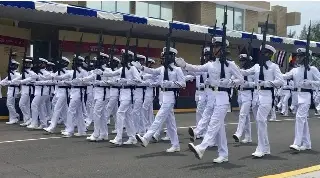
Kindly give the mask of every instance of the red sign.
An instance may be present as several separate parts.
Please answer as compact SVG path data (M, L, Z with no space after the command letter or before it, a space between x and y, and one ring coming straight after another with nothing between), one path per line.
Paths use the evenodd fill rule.
M14 46L25 47L25 46L28 42L28 40L17 38L5 36L0 35L0 44L8 45L10 46Z
M98 46L97 43L91 43L83 42L80 48L80 52L83 53L89 53L89 52L93 53L97 51L98 50ZM65 52L76 52L77 50L77 43L79 42L69 41L63 41L62 46L62 51ZM162 51L162 49L160 48L149 48L149 57L152 57L159 58ZM143 55L147 55L147 47L138 47L137 49L137 53ZM120 55L120 51L125 48L125 45L115 45L115 47L117 50L117 51L116 55ZM111 45L113 44L104 44L103 47L102 51L106 51L113 46Z

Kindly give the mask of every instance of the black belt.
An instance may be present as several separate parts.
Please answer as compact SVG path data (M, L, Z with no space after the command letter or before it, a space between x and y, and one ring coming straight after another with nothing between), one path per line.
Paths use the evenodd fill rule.
M72 87L68 86L58 86L58 88L70 89Z
M174 88L161 88L161 91L176 91L178 89Z
M206 89L204 88L197 88L198 91L204 91Z
M179 88L161 88L162 91L173 91L175 96L175 109L177 106L177 100L179 96Z
M14 97L16 88L19 88L19 86L15 85L9 85L9 87L13 87L14 89L13 88L13 92L12 96Z

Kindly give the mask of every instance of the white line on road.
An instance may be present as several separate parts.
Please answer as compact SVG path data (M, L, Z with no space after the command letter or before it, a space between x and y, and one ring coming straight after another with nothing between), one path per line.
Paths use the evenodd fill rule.
M4 143L8 143L21 142L32 141L43 140L54 139L58 139L63 137L45 137L43 138L29 139L19 140L15 140L5 141L1 141L0 144Z

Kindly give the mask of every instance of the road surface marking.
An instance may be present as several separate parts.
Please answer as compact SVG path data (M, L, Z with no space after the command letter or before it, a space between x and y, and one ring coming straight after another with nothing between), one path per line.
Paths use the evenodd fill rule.
M44 140L53 139L58 139L63 137L43 137L45 138L40 138L32 139L34 138L29 139L17 140L1 141L0 140L0 144L7 143L23 142L30 141Z
M316 165L314 166L313 166L305 168L292 171L282 173L278 174L265 176L259 178L286 178L295 176L308 173L318 171L320 170L320 165Z

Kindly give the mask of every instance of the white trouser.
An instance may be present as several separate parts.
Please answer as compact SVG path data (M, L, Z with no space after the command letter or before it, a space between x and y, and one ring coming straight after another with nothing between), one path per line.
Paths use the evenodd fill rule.
M23 115L23 121L26 122L30 119L31 119L31 109L30 98L29 94L22 94L20 99L19 102L19 106L21 111Z
M282 108L281 113L284 113L282 114L288 115L288 108L289 110L288 105L288 101L291 95L291 93L290 92L286 92L284 96L282 104Z
M54 106L53 113L51 120L51 123L49 127L47 127L51 130L55 129L59 120L59 118L63 118L64 123L66 124L66 117L68 112L67 97L66 95L60 94L59 98L57 95L55 98L55 102Z
M156 116L155 115L155 120L150 127L147 132L143 137L149 141L154 134L160 129L161 129L163 123L166 121L167 131L167 133L170 139L172 146L176 147L180 147L178 138L177 131L176 123L174 113L174 103L162 103L162 104Z
M296 91L293 91L292 94L292 100L291 104L290 109L294 111L292 112L296 112L298 103L298 95Z
M311 149L311 142L309 130L308 121L307 117L310 106L310 104L301 103L303 104L299 104L298 107L296 115L295 130L295 134L294 145L303 146L304 146Z
M52 108L54 111L54 108L57 102L58 98L57 94L56 93L53 97L51 103L52 101ZM53 114L53 113L52 112L52 114ZM51 117L52 117L52 116L51 115Z
M46 107L44 102L45 98L45 96L36 95L33 100L31 104L32 119L31 124L33 127L37 127L38 125L38 118L39 116L40 124L41 126L46 127L47 127L46 113L45 111Z
M206 94L203 90L203 93L199 94L199 98L197 103L196 114L196 124L197 126L202 117L202 115L206 107L207 102L206 98Z
M70 99L70 101L68 109L66 125L66 129L64 130L70 134L74 133L74 128L76 124L78 131L78 133L82 133L81 134L86 132L86 129L84 120L84 116L83 112L84 110L84 106L83 102L80 97L74 97Z
M93 136L96 137L104 137L108 135L107 118L105 117L105 113L106 107L108 103L108 99L103 100L103 97L100 98L95 100L94 105L93 113L94 123L94 129Z
M42 97L44 97L45 112L45 115L46 119L50 119L52 116L52 104L50 100L50 96L48 95Z
M142 117L144 121L145 125L145 128L148 129L151 125L154 119L153 114L153 97L145 97L144 100L142 107Z
M257 128L258 140L258 145L256 149L256 152L260 152L264 153L266 152L270 152L270 147L268 138L267 121L267 117L269 114L271 110L272 105L271 103L269 104L260 104L258 108L256 119Z
M194 133L196 136L201 135L206 133L207 128L210 121L210 119L213 113L214 107L214 102L212 102L208 101L206 104L204 111L200 120L196 126L195 130L194 128Z
M280 97L280 101L278 102L277 107L278 108L280 109L281 108L283 103L284 95L281 95Z
M122 100L121 102L120 100L120 105L117 112L117 134L115 138L118 141L122 141L122 138L124 123L126 127L127 134L129 137L130 138L135 138L135 130L133 120L133 118L131 114L132 110L132 105L131 100Z
M108 103L106 107L105 114L106 119L109 120L112 113L113 115L113 117L115 125L115 129L117 129L117 121L116 112L114 115L114 109L117 113L118 105L118 96L111 96Z
M9 113L9 122L12 121L16 121L14 120L19 119L19 117L18 119L19 115L16 111L15 106L15 97L9 96L7 96L7 106Z
M92 123L93 119L93 115L95 103L94 102L94 97L92 93L88 94L87 93L86 109L87 113L84 114L86 114L85 116L86 124L89 125ZM104 99L107 100L107 99L108 98Z
M270 115L270 120L272 121L276 120L276 114L275 107L272 107L270 113L271 117Z
M219 156L226 157L228 157L228 153L227 140L226 136L224 120L229 108L229 104L226 105L214 106L213 114L212 115L209 122L208 129L205 135L204 136L203 140L200 145L196 146L201 150L206 150L208 146L212 145L213 140L217 145L218 147L218 152Z
M144 119L142 117L142 107L143 103L142 99L135 99L134 102L132 112L133 121L135 129L134 128L135 133L137 133L144 134L146 131Z
M240 139L244 132L245 134L245 138L249 140L251 140L251 128L250 117L251 101L245 101L247 102L243 102L240 107L239 120L239 121L236 133L234 134Z

